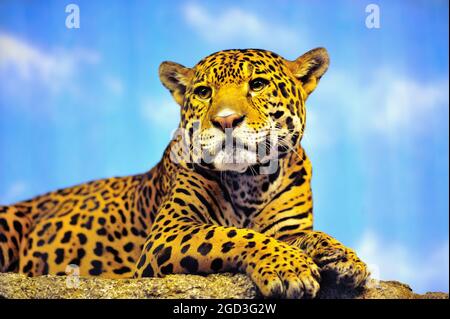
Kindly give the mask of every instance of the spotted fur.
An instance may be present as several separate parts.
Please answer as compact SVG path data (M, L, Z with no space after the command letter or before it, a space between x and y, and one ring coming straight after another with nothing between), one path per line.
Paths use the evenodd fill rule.
M147 173L133 176L103 179L56 191L13 205L0 207L0 271L16 271L33 276L48 274L64 274L68 264L79 265L80 274L113 278L148 277L177 273L211 273L228 271L248 273L265 297L314 297L317 293L321 276L330 278L337 283L355 287L362 286L368 275L366 267L352 251L327 234L313 230L313 210L311 186L311 164L300 144L305 125L305 101L329 66L326 49L319 48L308 52L294 61L289 61L269 51L252 49L220 51L205 58L191 69L172 62L164 62L160 68L160 79L181 106L180 128L185 129L182 136L199 142L200 148L213 154L214 161L173 161L172 153L179 154L177 138L170 143L159 163ZM273 158L258 157L250 161L246 148L232 154L244 163L227 163L223 160L231 154L216 150L216 146L224 141L226 135L222 131L231 127L234 138L241 140L247 148L252 142L265 139L270 131L278 133L276 148L279 153L276 169L268 174L257 173ZM200 124L200 135L193 136L195 122ZM198 152L190 147L189 158L198 158Z

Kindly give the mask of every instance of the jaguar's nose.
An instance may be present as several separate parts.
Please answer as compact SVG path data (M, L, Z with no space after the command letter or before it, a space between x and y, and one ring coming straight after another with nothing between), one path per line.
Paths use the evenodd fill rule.
M240 125L244 120L246 116L241 114L235 113L232 114L224 116L216 116L211 119L211 121L214 127L221 129L223 131L225 131L225 129L233 129Z

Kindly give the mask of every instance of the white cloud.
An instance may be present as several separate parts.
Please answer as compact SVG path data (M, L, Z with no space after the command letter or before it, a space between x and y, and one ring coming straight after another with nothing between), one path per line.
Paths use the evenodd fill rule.
M148 121L154 126L166 129L176 129L179 123L180 117L180 106L170 97L158 98L149 96L142 99L140 107L140 112L143 118Z
M426 134L435 123L448 113L449 98L448 79L442 78L426 81L413 78L403 74L396 74L387 68L384 68L374 74L367 73L363 80L357 78L357 74L333 70L326 74L319 86L307 104L307 128L305 134L304 144L317 149L326 148L337 143L339 139L348 138L346 134L350 133L354 142L365 142L368 137L378 136L394 143L403 136L416 136Z
M417 292L423 293L431 290L448 291L449 287L449 241L446 240L424 255L413 254L409 248L400 243L383 241L372 231L366 231L359 244L356 249L358 256L368 264L372 272L372 277L376 279L387 280L395 280L403 282L410 285Z
M0 93L3 97L8 98L12 102L3 103L0 107L13 108L27 114L54 120L68 108L64 101L76 101L79 107L88 107L94 104L99 109L110 111L115 104L105 102L110 97L115 98L123 96L125 90L125 86L121 78L112 73L101 74L96 72L101 61L101 55L95 51L81 48L69 49L54 46L45 50L23 39L4 33L0 31ZM101 91L92 89L89 85L93 81L100 84ZM86 74L89 74L89 80L86 79Z
M431 82L419 82L412 79L405 78L398 78L391 76L392 82L385 82L380 79L376 84L378 86L372 94L372 99L379 95L381 98L380 108L374 111L372 119L372 127L382 133L386 133L391 134L405 129L414 131L420 133L427 129L430 117L436 114L441 114L439 108L448 106L448 84L448 80L444 79Z
M123 83L121 79L116 76L110 75L108 75L104 77L104 83L108 90L112 93L117 96L122 96L124 92L125 88Z
M308 40L306 36L298 31L269 21L239 8L229 8L222 10L216 14L209 11L202 6L191 3L183 7L183 14L186 22L198 32L206 41L223 46L236 45L244 45L247 47L256 47L277 49L277 51L284 51L298 55L300 41L303 46L307 45Z
M14 97L20 97L28 89L38 87L44 89L46 94L53 95L63 92L70 92L76 94L78 90L75 77L79 68L80 64L95 64L99 62L100 58L99 54L93 51L79 48L71 50L59 48L54 48L47 52L31 44L26 41L0 31L0 80L2 92L12 95Z
M21 199L22 199L28 188L27 184L23 181L16 181L10 185L4 193L0 195L0 205L4 205L8 204L13 203Z

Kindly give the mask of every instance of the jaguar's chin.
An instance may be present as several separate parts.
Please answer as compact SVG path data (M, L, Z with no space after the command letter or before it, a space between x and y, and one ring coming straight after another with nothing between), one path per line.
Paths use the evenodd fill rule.
M257 153L246 149L235 148L232 150L227 151L225 150L220 150L214 157L212 161L213 166L215 170L222 171L226 171L245 172L249 167L258 163L257 158Z
M224 172L228 171L232 172L243 173L248 169L249 165L235 164L217 163L214 164L214 169L217 171Z

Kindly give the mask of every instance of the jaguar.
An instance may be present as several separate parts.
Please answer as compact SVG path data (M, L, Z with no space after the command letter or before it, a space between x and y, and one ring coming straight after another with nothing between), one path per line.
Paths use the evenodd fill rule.
M102 179L55 191L7 206L0 206L0 272L18 272L31 276L50 274L65 275L68 265L77 265L80 275L119 278L161 277L170 274L205 274L223 272L247 273L263 297L272 298L315 298L325 277L335 284L355 288L363 286L369 275L367 267L352 250L327 234L313 229L313 203L311 185L312 165L301 145L306 119L306 101L329 67L329 56L325 48L316 48L293 60L288 60L273 52L257 49L235 49L216 52L203 59L191 68L172 62L162 62L158 72L162 83L180 106L180 122L177 132L166 149L160 162L146 173L131 176Z

